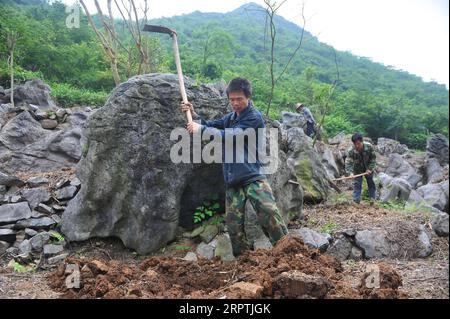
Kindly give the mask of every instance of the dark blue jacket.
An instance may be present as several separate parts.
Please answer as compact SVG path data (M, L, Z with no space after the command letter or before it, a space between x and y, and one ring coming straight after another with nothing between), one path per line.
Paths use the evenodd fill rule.
M249 104L239 116L234 112L232 112L219 119L207 121L201 119L202 129L203 134L206 130L213 135L221 134L223 146L225 143L225 139L232 135L234 140L233 143L233 158L235 161L236 153L236 145L235 140L236 136L243 133L245 129L252 128L256 130L256 151L258 148L258 141L265 141L265 136L258 136L258 128L265 128L264 120L261 114L253 105L250 100ZM227 187L238 187L243 186L257 180L265 179L258 151L256 154L256 163L248 163L248 140L244 138L244 163L237 163L234 161L230 163L223 162L223 171L225 182ZM225 152L223 152L223 160L225 157ZM226 134L224 129L231 129L226 131Z

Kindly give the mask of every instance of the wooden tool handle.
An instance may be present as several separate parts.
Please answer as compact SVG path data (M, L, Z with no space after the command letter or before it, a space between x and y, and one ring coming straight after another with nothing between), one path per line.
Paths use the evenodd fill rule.
M180 89L182 99L184 103L188 102L184 81L181 64L178 45L177 40L177 36L175 32L174 31L171 35L173 43L173 46L177 71ZM186 116L188 120L188 124L192 122L192 115L190 109L186 112Z
M363 173L359 174L345 177L337 178L338 179L333 179L333 181L339 181L343 180L352 179L363 176L367 175L367 173Z

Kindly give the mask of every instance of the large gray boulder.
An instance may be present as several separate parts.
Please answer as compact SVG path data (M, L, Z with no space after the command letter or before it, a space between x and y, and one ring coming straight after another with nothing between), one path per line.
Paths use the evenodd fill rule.
M427 232L423 226L410 222L401 222L382 229L372 229L357 231L355 237L355 245L363 250L365 258L371 259L388 258L424 258L430 255L432 251L431 236Z
M389 162L388 167L385 172L389 176L401 178L405 180L414 188L415 188L422 178L418 173L414 167L399 154L394 153L389 156Z
M15 105L24 105L31 104L43 110L56 110L56 105L50 95L52 89L40 79L34 79L26 82L25 84L14 87L14 101ZM1 98L4 104L10 101L11 92L10 88L4 91L5 95Z
M336 161L336 156L331 148L326 144L320 141L316 141L315 147L316 151L320 154L322 161L322 163L326 170L328 178L332 179L336 178L340 176L340 170L338 165Z
M429 183L434 183L442 181L444 177L444 170L442 166L440 164L438 159L434 157L427 157L424 164L426 173L426 182Z
M436 214L433 215L432 220L432 227L438 236L449 236L449 214L447 213L441 213L443 212Z
M282 144L286 145L287 165L292 168L296 176L297 180L302 185L304 196L304 202L315 203L321 202L327 199L330 193L330 178L324 165L321 157L312 144L312 139L306 135L302 129L297 127L293 127L286 130L282 130L283 140Z
M80 109L72 110L65 124L60 125L58 129L52 131L44 129L29 111L24 111L20 113L5 124L0 133L0 165L5 172L11 174L17 171L51 171L55 169L66 167L75 167L81 157L82 150L81 145L82 132L89 114L90 113Z
M393 178L388 175L384 173L380 173L378 177L379 177L381 187L380 192L380 200L385 203L390 202L403 201L407 201L410 195L412 188L408 181L402 178Z
M427 184L418 188L417 190L418 194L422 197L427 204L441 211L447 211L448 213L449 207L449 185L448 181L444 181L436 184Z
M436 213L440 213L440 210L430 205L430 204L425 201L421 194L416 190L411 190L409 197L405 205L405 209L411 210L414 211L419 210L431 212Z
M327 253L340 261L344 261L350 257L353 246L353 245L350 239L343 235L341 235L338 239L334 241L332 245L328 248Z
M282 112L282 125L283 129L288 129L294 127L296 127L304 129L306 126L307 122L305 117L302 113Z
M393 153L402 154L404 154L408 152L408 148L406 145L402 144L395 140L387 138L384 138L380 137L382 138L378 138L376 147L375 147L378 152L382 155L389 155Z
M435 134L427 140L427 146L426 148L428 157L436 158L442 166L449 163L449 142L447 137L441 134Z
M175 142L170 140L172 129L185 127L185 119L179 108L180 99L177 81L175 75L163 75L153 74L134 77L123 83L114 90L104 106L90 117L86 132L85 153L79 165L77 174L82 184L81 189L73 200L69 202L62 219L62 230L68 239L76 241L85 240L91 237L119 237L127 247L134 248L140 253L148 253L156 250L174 238L179 221L182 204L192 202L190 194L198 192L197 185L203 184L202 190L209 188L210 194L215 190L222 192L224 188L219 165L186 164L184 163L174 164L170 157L170 151ZM186 84L189 100L196 105L197 112L212 117L222 116L227 110L227 101L223 91L223 87L203 86L197 89L193 81L187 80ZM191 206L201 206L201 201ZM197 171L203 173L196 176Z
M329 244L329 239L331 239L331 237L327 234L323 234L311 229L306 227L303 227L299 229L292 229L290 230L290 234L294 234L300 236L298 237L302 238L303 242L313 248L319 249L320 251L324 251L328 248Z
M170 140L172 129L185 127L186 120L179 107L180 99L177 76L169 74L150 74L134 77L119 86L112 92L105 105L89 118L85 135L84 152L76 173L82 185L74 199L70 201L62 217L62 230L68 240L79 241L94 237L108 237L112 236L120 238L126 246L134 249L143 254L155 251L174 238L178 226L186 226L192 218L192 211L206 199L217 195L223 207L224 203L224 185L221 165L200 163L173 163L170 157L171 148L178 140ZM230 111L226 96L224 83L213 85L198 85L192 80L186 78L186 87L189 100L193 102L198 113L206 119L217 118ZM283 160L276 173L268 176L281 211L287 219L292 212L299 215L302 203L301 188L287 181L296 177L291 171L283 170Z

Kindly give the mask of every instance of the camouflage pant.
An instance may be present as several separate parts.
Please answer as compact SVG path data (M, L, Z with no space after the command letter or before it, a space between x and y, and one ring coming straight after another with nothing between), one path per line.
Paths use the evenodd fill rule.
M226 195L226 218L227 226L231 241L234 255L236 256L242 253L244 250L249 249L249 244L247 240L244 227L245 215L245 208L246 200L249 199L256 212L259 224L262 226L263 230L273 243L277 241L282 237L288 233L288 231L283 219L278 209L270 186L267 180L258 180L242 187L234 188L227 188Z

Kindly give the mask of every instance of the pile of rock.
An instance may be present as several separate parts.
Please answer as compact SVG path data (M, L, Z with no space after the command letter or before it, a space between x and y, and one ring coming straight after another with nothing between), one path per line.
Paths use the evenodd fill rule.
M340 174L335 155L330 147L323 142L317 141L313 146L313 140L305 134L306 120L302 114L287 112L282 112L282 120L279 126L281 133L281 145L287 156L286 163L294 172L297 180L300 184L303 190L303 198L305 203L319 203L325 201L331 193L330 180L339 176Z
M70 109L59 108L52 99L50 95L50 88L40 80L36 79L17 86L14 92L14 108L9 102L9 90L5 90L4 96L0 98L0 166L3 171L12 174L16 171L32 171L36 172L52 170L65 167L74 167L82 156L81 142L83 130L88 117L95 112L89 107L78 107Z
M449 148L448 139L441 134L437 134L430 137L427 142L427 150L426 154L419 163L419 167L415 166L408 161L413 156L406 154L406 157L396 153L391 154L389 158L389 165L385 172L380 174L380 198L383 202L406 201L406 208L413 210L426 210L432 212L432 224L435 231L439 236L448 236L449 232L449 190L448 169L449 163L448 152Z
M378 138L376 147L375 148L378 152L379 154L384 155L388 155L393 153L402 154L406 154L409 150L407 146L398 142L398 141L392 139L386 138Z
M68 201L74 197L82 185L76 177L72 180L62 179L52 187L48 178L41 176L32 177L25 181L15 176L0 172L0 255L2 260L14 259L22 264L33 262L41 266L57 264L68 255L64 252L65 239L59 232L62 212L64 211Z
M214 224L208 223L182 235L185 237L199 242L195 252L188 252L183 259L196 262L198 258L203 258L211 260L215 257L219 257L222 261L230 261L235 259L232 249L230 239L224 224ZM271 241L265 236L260 227L255 227L257 224L254 210L248 207L246 211L245 227L246 237L252 249L256 250L259 249L269 250L273 248ZM301 238L305 244L322 252L326 251L333 238L328 234L321 233L306 227L298 229L289 229L290 235L295 235Z
M431 235L425 227L412 222L401 222L384 229L346 229L336 233L333 237L327 233L322 233L307 227L289 229L289 234L297 236L310 247L332 256L341 261L351 259L357 261L365 259L398 259L427 258L432 252ZM229 236L225 231L223 226L207 224L184 234L184 237L196 240L198 244L195 252L188 252L183 259L196 262L199 258L211 259L218 257L226 262L234 259ZM253 249L263 249L270 250L273 246L266 236L262 237L248 229L249 225L246 225L246 232L249 243L253 245Z
M342 261L348 259L358 260L365 259L375 259L388 258L393 259L416 258L424 258L430 255L432 251L431 235L423 226L408 222L402 222L396 225L392 225L385 229L368 229L364 230L350 229L343 230L338 233L327 251L327 253Z

